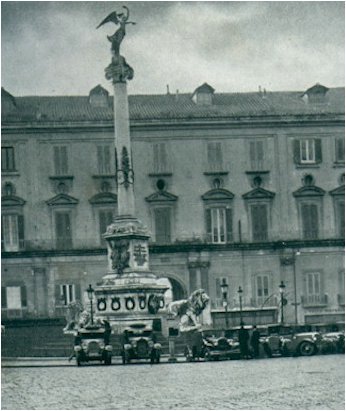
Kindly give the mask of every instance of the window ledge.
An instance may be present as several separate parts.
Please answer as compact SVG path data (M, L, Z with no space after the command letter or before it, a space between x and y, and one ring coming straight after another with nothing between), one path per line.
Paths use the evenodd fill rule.
M15 170L16 171L2 171L1 174L3 176L20 176L20 173L19 172Z
M50 176L49 179L54 180L73 180L74 178L74 176L68 175L60 175L62 176L58 175L60 176Z
M207 171L202 174L209 176L228 175L230 173L227 171Z
M268 174L271 172L268 170L262 170L254 171L250 170L252 171L245 171L245 173L251 175L264 174Z
M328 306L328 303L303 303L302 306L304 308L322 308Z
M95 174L97 175L92 175L92 178L97 179L111 178L115 178L115 175L113 174Z
M151 177L168 177L173 175L173 173L171 172L160 172L156 173L149 173L148 176Z
M304 164L296 164L296 168L320 168L320 164L312 163L308 163Z
M345 166L345 162L334 162L333 165L334 168L344 168Z

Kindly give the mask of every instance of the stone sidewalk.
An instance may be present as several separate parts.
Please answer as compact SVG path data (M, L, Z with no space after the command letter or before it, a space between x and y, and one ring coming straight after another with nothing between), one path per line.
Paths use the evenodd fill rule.
M76 363L74 358L70 361L65 357L9 357L1 359L1 368L14 368L23 367L27 368L34 367L75 367ZM114 356L112 359L112 366L119 365L123 365L121 356ZM169 361L169 355L161 355L161 363L175 363ZM146 364L151 363L147 360L134 360L133 363L127 365L142 364ZM177 362L186 362L184 355L177 355ZM89 365L98 365L105 366L102 364L98 361L92 361Z

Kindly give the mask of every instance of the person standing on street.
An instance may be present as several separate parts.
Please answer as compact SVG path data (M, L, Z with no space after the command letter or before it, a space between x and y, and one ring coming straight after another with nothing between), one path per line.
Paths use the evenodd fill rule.
M244 359L249 359L249 351L248 347L249 335L248 330L244 328L244 324L242 322L241 327L239 330L239 338L240 350L241 358Z
M253 351L254 358L258 358L259 356L259 351L260 337L260 333L257 328L255 324L251 335L250 343Z

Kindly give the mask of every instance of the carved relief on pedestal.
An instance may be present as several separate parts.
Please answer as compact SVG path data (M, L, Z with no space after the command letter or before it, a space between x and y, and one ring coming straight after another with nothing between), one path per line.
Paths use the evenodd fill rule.
M117 270L118 274L122 274L125 268L129 267L130 254L129 249L129 241L125 239L119 239L117 240L110 240L109 245L110 243L111 250L110 257L112 261L112 269Z

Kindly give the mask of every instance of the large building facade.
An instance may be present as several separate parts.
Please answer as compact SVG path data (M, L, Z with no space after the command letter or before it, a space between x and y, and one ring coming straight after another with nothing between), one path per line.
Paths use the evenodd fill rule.
M229 325L239 323L240 316L246 323L268 323L278 320L283 306L285 322L314 323L344 321L344 88L329 89L318 84L303 92L217 93L206 83L190 94L142 95L129 96L135 198L138 217L151 229L150 264L155 274L170 279L174 299L184 298L196 288L204 288L210 296L215 325L221 327L227 314ZM2 88L2 319L27 318L53 318L62 316L70 302L83 298L88 284L96 284L107 272L106 246L102 236L117 212L112 99L101 86L96 86L87 97L15 97ZM227 308L220 285L227 284ZM283 295L278 290L282 280L285 286Z

